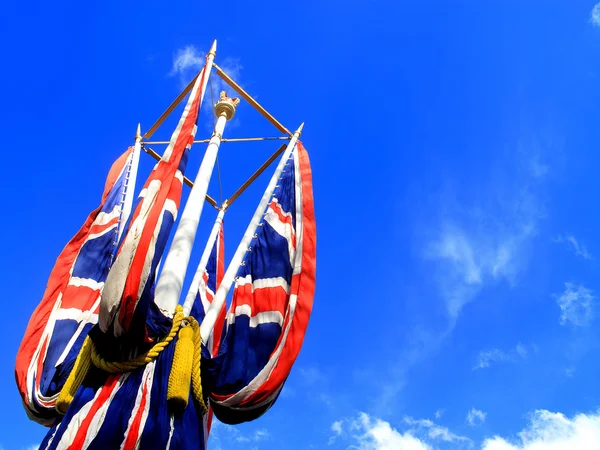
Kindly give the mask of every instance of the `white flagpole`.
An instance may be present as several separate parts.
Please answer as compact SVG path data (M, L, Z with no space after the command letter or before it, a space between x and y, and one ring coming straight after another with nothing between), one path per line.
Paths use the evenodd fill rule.
M219 210L219 212L210 234L205 248L190 287L183 305L183 311L185 316L189 315L191 311L197 295L200 285L203 276L215 242L222 223L225 212L225 206Z
M121 214L117 242L119 242L124 231L125 226L130 215L132 208L137 176L141 149L141 143L142 139L141 130L141 125L138 123L133 153L129 169L127 176L125 197Z
M202 342L208 342L209 337L213 330L219 313L223 305L240 266L251 242L264 213L272 196L278 181L285 166L296 145L297 140L301 134L304 124L302 124L294 134L287 147L266 189L246 231L225 273L221 283L218 288L214 298L200 326Z
M183 212L156 286L155 295L155 303L167 315L172 315L179 301L197 229L209 183L215 163L226 122L234 116L239 99L229 99L223 91L219 100L215 106L215 112L218 117L213 134L194 182L194 186L191 191Z

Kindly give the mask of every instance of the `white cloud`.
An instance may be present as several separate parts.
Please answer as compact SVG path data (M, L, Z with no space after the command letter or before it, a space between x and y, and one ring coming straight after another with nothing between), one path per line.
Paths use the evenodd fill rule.
M256 442L264 440L269 438L270 434L269 433L266 429L259 429L254 431L254 433L249 436L245 436L241 435L236 437L236 441L241 442Z
M600 3L597 3L593 8L591 13L591 17L590 19L593 24L597 26L600 26Z
M427 235L423 253L424 258L435 262L434 275L440 294L444 301L451 325L455 322L464 306L476 299L483 290L498 283L505 283L513 288L528 265L534 238L537 234L538 223L545 218L545 194L550 166L544 162L550 158L545 154L553 152L549 145L541 148L535 135L530 143L522 139L514 144L514 150L499 151L490 162L489 169L481 168L475 174L465 175L463 179L456 180L448 179L439 194L439 199L434 211L429 211L418 226ZM430 222L436 214L435 223Z
M331 426L331 430L334 434L334 435L330 437L328 444L328 445L332 445L338 437L342 434L343 430L343 422L342 420L334 422Z
M561 310L561 317L560 321L563 326L569 323L575 326L584 326L589 325L594 315L594 306L595 298L592 294L592 291L586 288L582 285L574 286L574 284L569 282L565 284L565 291L557 298L557 303Z
M320 384L326 383L326 377L322 371L318 368L314 366L309 367L300 367L297 369L301 378L303 383L310 386Z
M193 45L187 45L174 53L170 76L178 76L182 88L187 85L204 65L206 61L205 53L200 51ZM237 94L218 76L215 75L213 69L202 106L205 111L209 113L210 118L205 123L207 129L212 130L214 125L212 110L214 104L218 99L221 91L225 91L230 97L236 97ZM219 65L221 69L240 85L240 73L243 68L238 58L227 57L220 61ZM227 125L228 130L239 126L239 119L236 115Z
M429 419L415 419L411 417L405 417L403 421L409 428L402 431L394 427L388 422L362 412L354 419L341 421L332 423L331 429L334 434L329 441L330 445L340 436L353 442L349 448L363 450L433 450L440 443L452 443L454 449L472 447L472 441L465 437L454 434L445 427L438 425ZM347 424L342 427L342 423Z
M503 280L512 285L523 264L523 253L527 243L535 234L535 220L530 217L506 214L505 224L498 219L494 220L495 225L488 223L488 219L477 218L466 224L459 224L448 221L443 224L437 238L430 242L425 253L425 257L440 264L439 277L440 289L445 301L449 317L455 321L464 306L476 298L480 291L489 283ZM535 215L531 211L528 215ZM512 224L508 224L510 218Z
M435 415L434 413L436 419L442 418L441 417L445 411L444 409L438 409L437 411L436 409Z
M518 437L513 439L504 438L497 436L485 440L482 445L482 450L595 450L600 448L600 413L587 415L579 414L572 418L567 417L560 413L555 413L545 410L539 410L534 413L527 428L518 433Z
M568 245L571 250L575 253L575 255L589 260L593 259L592 255L589 252L587 248L584 244L579 242L573 235L569 234L565 236L557 236L559 237L553 240L558 243L564 243Z
M434 440L439 439L446 442L450 442L469 441L469 439L455 434L449 431L447 427L437 425L432 421L428 419L420 419L416 420L410 417L405 417L404 420L406 424L417 427L409 431L417 435L419 431L425 431L428 437Z
M354 435L353 438L359 450L432 450L431 446L414 436L408 432L402 433L391 427L389 423L376 418L373 419L365 413L360 413L359 418L352 423L352 429L359 433Z
M483 411L472 408L468 413L466 417L466 422L471 426L475 426L480 425L484 423L487 415L487 413L483 412Z
M498 349L489 349L480 351L476 365L473 368L473 370L488 368L494 363L501 362L515 362L526 359L528 357L530 350L538 350L535 344L528 346L518 343L514 349L509 351L505 351Z
M170 75L178 75L183 76L188 75L190 70L197 72L205 63L205 57L204 53L198 51L194 45L189 45L177 50L173 58L173 63Z

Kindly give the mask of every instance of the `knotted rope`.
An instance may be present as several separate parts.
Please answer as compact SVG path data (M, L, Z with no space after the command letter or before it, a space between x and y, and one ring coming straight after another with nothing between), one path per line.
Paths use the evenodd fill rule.
M182 305L177 305L170 332L145 353L129 361L117 362L106 361L98 352L90 336L86 338L73 367L58 397L56 404L56 409L62 416L66 413L78 389L82 384L92 365L106 372L114 374L130 372L155 360L159 355L173 340L177 333L178 338L175 348L173 360L168 382L167 393L167 400L174 409L181 411L187 406L191 384L194 397L200 408L200 413L205 414L207 410L202 393L201 376L201 342L200 327L196 319L190 316L184 317Z

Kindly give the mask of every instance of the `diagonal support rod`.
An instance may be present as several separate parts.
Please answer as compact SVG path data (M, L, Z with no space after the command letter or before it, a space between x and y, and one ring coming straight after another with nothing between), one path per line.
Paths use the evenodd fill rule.
M149 139L172 112L192 89L198 77L202 72L201 70L183 90L159 118L148 130L142 137L144 139Z
M255 100L221 69L217 64L213 63L213 67L216 71L217 75L219 76L245 100L249 103L274 126L281 132L290 136L293 134L285 127L273 116Z
M241 187L237 189L230 199L225 200L224 205L228 207L251 185L253 181L265 171L285 150L287 148L287 144L284 144L266 161L260 167Z
M161 160L161 156L152 149L148 147L142 145L142 149L156 160L159 161ZM207 194L205 198L208 203L211 204L214 208L219 209L216 200L215 200ZM184 183L191 188L193 188L194 184L190 179L184 176L183 179Z

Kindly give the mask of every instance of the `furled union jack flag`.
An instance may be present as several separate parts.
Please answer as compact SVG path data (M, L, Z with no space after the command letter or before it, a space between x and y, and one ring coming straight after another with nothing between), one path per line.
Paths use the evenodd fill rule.
M153 301L156 270L168 240L170 232L176 219L181 199L183 180L189 150L192 146L197 127L198 112L204 93L204 80L206 69L197 78L179 122L161 159L154 168L139 196L137 204L125 232L125 236L120 245L115 261L107 278L100 305L99 325L102 332L118 338L127 335L127 344L133 348L157 336L149 336L148 329L156 320L160 320L158 310ZM112 359L118 359L121 355L112 355ZM121 348L121 352L127 353L128 348ZM174 311L166 311L167 316Z
M112 253L116 244L121 217L124 198L133 156L133 146L115 161L109 172L100 206L90 213L84 224L59 255L52 271L42 300L32 315L20 347L16 362L16 380L29 418L46 425L51 424L57 415L54 408L58 394L73 365L74 361L89 330L98 320L98 311L101 291L112 261Z
M211 389L210 402L217 418L225 423L234 424L252 420L263 414L276 400L300 350L312 309L315 286L316 252L316 232L310 163L305 148L299 142L288 160L262 222L259 226L250 249L238 272L233 299L228 312L218 356L211 361L215 386Z

